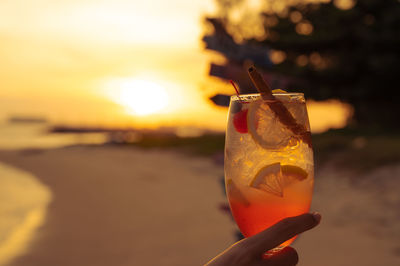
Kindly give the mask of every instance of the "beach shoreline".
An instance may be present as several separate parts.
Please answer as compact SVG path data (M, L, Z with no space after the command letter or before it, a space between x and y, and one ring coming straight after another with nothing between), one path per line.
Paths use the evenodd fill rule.
M223 175L223 168L208 157L193 156L174 150L142 149L124 145L103 145L99 146L76 146L30 152L22 151L0 151L0 161L32 173L53 192L53 199L48 208L45 223L37 232L27 253L23 254L6 266L95 265L201 265L235 242L236 227L229 216L219 210L220 205L226 203L220 182ZM325 165L317 169L312 209L322 212L323 220L319 227L299 237L294 244L300 255L300 265L394 265L400 262L400 248L396 240L399 232L399 226L391 221L399 217L394 207L399 202L395 189L400 181L389 176L400 174L400 165L392 165L366 175L363 182L354 185L351 171L337 169L334 165ZM374 186L377 179L380 183L378 187Z
M21 151L0 151L0 161L31 172L53 191L54 197L48 208L48 214L44 225L38 231L29 252L14 260L10 265L157 265L186 265L203 264L234 241L233 233L234 227L229 218L218 210L218 205L225 200L219 181L222 170L206 158L189 157L173 151L149 151L118 146L104 146L92 147L76 146L50 150L43 150L28 154Z
M6 265L15 258L28 251L29 247L38 228L43 225L45 220L48 206L51 201L52 195L50 189L39 181L36 177L29 173L0 162L0 215L1 219L0 224L0 265Z

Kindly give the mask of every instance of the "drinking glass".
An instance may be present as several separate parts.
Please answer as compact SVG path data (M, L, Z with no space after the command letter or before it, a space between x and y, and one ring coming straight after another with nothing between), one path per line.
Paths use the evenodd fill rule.
M229 113L226 133L225 154L225 183L227 195L233 216L240 230L245 237L251 236L271 226L283 218L299 215L309 211L312 196L314 177L313 154L311 144L309 120L303 93L273 93L275 100L265 100L258 94L252 94L236 96L232 96L230 100ZM286 108L299 126L305 130L304 134L300 134L283 123L276 111L271 106L278 101ZM295 237L281 244L280 248L289 245Z

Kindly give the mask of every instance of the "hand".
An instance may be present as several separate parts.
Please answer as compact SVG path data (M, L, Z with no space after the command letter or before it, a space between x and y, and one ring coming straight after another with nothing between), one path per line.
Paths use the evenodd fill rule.
M269 228L251 237L242 240L236 243L205 265L210 266L255 266L259 265L270 266L292 266L298 264L298 256L296 251L292 248L288 246L277 252L268 252L267 256L264 255L267 251L272 249L287 240L303 232L311 229L318 225L321 219L321 215L315 212L311 214L307 213L294 217L290 217L282 220Z

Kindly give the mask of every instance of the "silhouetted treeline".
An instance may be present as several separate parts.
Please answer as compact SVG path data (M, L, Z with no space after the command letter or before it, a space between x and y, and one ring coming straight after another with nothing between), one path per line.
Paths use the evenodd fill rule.
M226 29L226 34L241 37L240 45L252 45L264 48L274 62L271 66L257 66L268 72L286 76L291 82L287 85L289 90L302 91L310 98L321 100L335 98L350 103L355 109L353 125L371 127L399 129L400 125L397 120L399 99L395 96L400 87L397 79L400 75L399 63L400 59L400 2L396 0L359 0L350 9L340 9L332 2L315 4L303 4L287 7L284 12L277 13L270 10L259 10L260 21L264 29L264 37L240 36L240 31L235 31L235 27L240 27L240 23L233 23L227 14L229 10L217 17L212 18ZM221 5L228 1L216 1Z

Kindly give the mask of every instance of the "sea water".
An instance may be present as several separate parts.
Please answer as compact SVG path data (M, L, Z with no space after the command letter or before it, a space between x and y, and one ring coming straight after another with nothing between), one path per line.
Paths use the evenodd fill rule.
M47 207L52 198L51 193L48 187L38 181L34 176L27 172L22 171L2 163L0 163L0 255L0 265L4 266L15 257L22 254L27 249L35 231L42 225L45 219Z
M39 227L44 223L48 204L52 198L50 189L39 181L36 177L29 173L12 167L0 162L0 266L6 266L14 258L24 253L27 249ZM53 134L48 133L49 124L43 123L9 123L0 121L0 150L48 149L80 144L101 144L107 142L107 136L101 133L75 134Z
M105 144L108 140L108 136L104 133L48 133L49 125L45 123L8 123L0 121L0 149L6 150L25 149L43 149L56 148L73 145L98 144Z

